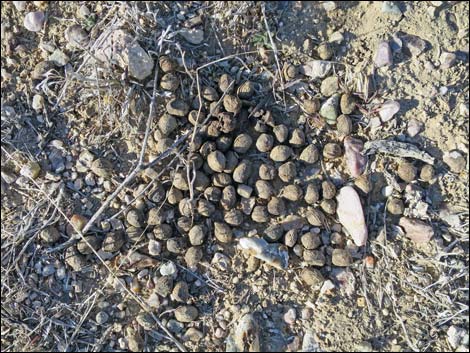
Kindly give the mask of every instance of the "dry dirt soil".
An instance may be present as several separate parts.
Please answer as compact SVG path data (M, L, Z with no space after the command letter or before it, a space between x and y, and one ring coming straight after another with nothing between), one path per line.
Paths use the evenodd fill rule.
M469 236L468 142L469 130L469 3L461 1L179 2L95 2L3 1L1 11L1 351L468 351L469 339ZM340 207L356 207L359 221L362 207L368 234L367 244L359 247L338 215ZM359 175L351 173L344 141L347 134L359 141ZM336 114L328 119L321 109L335 95L354 99L351 112L336 101ZM347 184L359 194L359 205L334 197ZM263 249L242 250L242 238L266 238ZM290 146L285 159L269 153L273 144ZM314 145L311 164L304 161L303 150ZM403 223L404 218L417 221L415 232ZM24 24L28 13L39 11L32 24ZM230 112L227 95L239 106ZM283 256L289 257L287 266L278 266ZM387 116L386 105L397 108ZM25 28L39 24L37 32Z

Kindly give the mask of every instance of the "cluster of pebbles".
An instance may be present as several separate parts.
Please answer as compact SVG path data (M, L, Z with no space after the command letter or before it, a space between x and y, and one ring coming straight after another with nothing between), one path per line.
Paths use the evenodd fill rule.
M259 83L237 79L226 73L221 75L215 85L201 87L201 97L188 102L178 97L180 81L177 62L168 56L161 56L158 61L161 72L160 88L171 93L149 142L150 159L168 150L182 131L189 128L197 132L189 139L179 165L159 178L159 173L173 156L168 156L161 164L143 171L132 194L123 191L110 207L121 210L120 216L99 224L104 236L91 233L66 251L66 262L77 272L88 264L95 251L120 268L136 272L135 277L127 277L128 281L113 283L116 287L126 285L133 291L144 295L150 308L156 309L174 303L174 319L163 321L174 333L183 335L181 325L197 320L199 311L190 295L195 279L178 270L177 263L197 272L202 262L209 262L225 272L230 268L234 249L239 248L246 260L246 270L250 273L265 263L279 269L286 269L291 261L301 261L303 269L299 276L309 286L321 285L324 280L321 267L328 266L348 267L360 256L359 248L367 242L367 231L361 198L371 190L365 171L367 163L361 139L351 136L356 128L351 117L361 102L357 97L341 90L338 77L330 76L321 80L318 97L301 97L301 109L311 124L298 124L275 114L269 109L257 107ZM78 157L75 168L77 172L98 178L101 184L108 184L113 173L112 163L85 150ZM422 227L430 227L420 221L402 217L399 225L417 236L417 241L427 241L432 235L432 227L422 236ZM418 178L418 170L411 162L404 161L397 166L397 176L407 184ZM400 198L390 197L387 207L391 215L402 215L406 206ZM61 239L58 230L49 226L40 233L43 241L53 243ZM81 215L74 215L68 233L83 229L88 220ZM344 171L344 180L332 179L324 169L324 163ZM434 178L433 166L424 165L419 174L420 181L429 182ZM292 80L300 76L297 66L286 65L283 71L286 79ZM191 326L191 339L200 339L201 333ZM319 131L327 137L320 144ZM33 168L29 174L39 175L37 168Z
M264 263L281 270L288 268L290 261L302 262L300 277L306 285L316 286L324 282L323 266L349 267L361 254L357 250L367 242L367 230L361 199L372 190L366 173L367 159L363 152L363 141L353 135L357 127L352 117L362 103L358 97L345 91L336 75L321 74L317 96L300 96L300 108L308 123L300 124L274 110L258 106L260 83L223 73L213 84L201 87L201 96L187 102L179 96L183 71L171 56L161 56L158 63L160 71L159 88L168 92L169 100L160 112L156 128L148 143L149 160L170 149L181 132L189 129L197 132L189 138L180 165L160 177L160 172L174 155L169 156L160 164L143 172L132 193L123 191L110 207L121 211L120 216L99 224L75 245L66 250L66 262L73 270L80 271L89 263L95 252L121 269L136 272L136 276L112 283L117 288L125 284L133 292L145 295L150 308L157 311L164 305L174 305L173 319L164 320L164 324L174 333L191 340L199 340L203 334L192 326L183 334L183 325L195 321L200 314L191 295L194 279L179 270L177 264L195 271L202 270L201 263L208 262L225 272L229 269L235 248L241 250L246 261L247 272L252 272ZM95 179L110 192L112 188L113 164L105 158L98 158L84 149L77 158L75 172L85 176L86 185L95 186ZM417 179L426 184L435 179L435 172L431 165L420 165L420 170L410 161L404 160L397 164L396 174L406 186ZM428 241L433 235L432 227L416 219L401 217L399 223L410 238L416 241ZM405 213L405 204L401 198L390 194L386 209L391 215L400 217ZM29 13L25 18L25 27L32 31L40 31L45 22L41 13ZM50 225L39 234L43 242L53 244L61 240L60 231ZM41 173L39 163L32 162L22 167L21 175L35 180ZM286 81L299 79L302 70L296 65L286 64L282 71ZM89 219L75 213L71 220L74 225L66 227L68 235L83 228ZM324 163L342 170L344 179L331 178L324 167ZM140 350L142 344L133 332L128 332L129 349ZM146 313L136 319L144 329L151 329L154 323ZM331 48L324 45L317 49L322 60L331 57ZM99 312L96 320L103 323L109 319L105 312ZM150 76L153 65L149 64L144 77ZM327 63L319 60L315 67L324 67Z

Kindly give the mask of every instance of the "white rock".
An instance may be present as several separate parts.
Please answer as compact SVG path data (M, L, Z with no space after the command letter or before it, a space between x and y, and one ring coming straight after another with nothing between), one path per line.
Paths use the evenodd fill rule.
M441 64L440 67L443 69L447 69L454 65L457 59L456 54L447 52L443 52L440 56L439 60Z
M321 350L319 345L315 339L315 335L313 331L309 328L305 333L302 342L302 352L320 352Z
M397 101L389 100L382 104L382 105L379 111L379 115L381 119L382 122L386 122L392 119L396 113L400 110L400 105Z
M101 325L107 322L109 318L109 316L106 312L102 311L101 311L97 313L95 319L97 324L100 325Z
M292 325L295 323L296 319L296 312L294 308L289 308L285 314L284 314L283 318L286 323L290 325Z
M198 29L184 29L180 31L181 36L187 41L192 44L196 45L201 44L204 40L204 33L202 30Z
M454 349L455 349L460 345L462 340L466 334L466 330L463 328L453 325L452 324L447 331L447 339L449 343L450 346Z
M147 300L147 304L151 307L154 308L158 308L160 305L160 300L157 294L156 293L152 293Z
M392 65L393 61L392 52L390 47L387 41L381 41L378 45L374 62L377 67L380 67Z
M29 31L33 32L37 32L41 31L45 22L45 16L43 12L41 11L37 11L35 12L30 12L25 16L24 21L24 27Z
M303 74L312 78L313 79L323 78L326 77L331 70L333 66L332 63L326 61L318 60L313 60L308 62L300 68L303 70Z
M37 112L41 111L44 107L44 99L41 95L37 94L35 94L33 98L32 104L32 108Z
M327 294L335 289L335 284L330 280L326 280L323 284L320 290L320 296Z
M264 239L260 238L245 238L240 239L239 243L239 247L248 254L257 258L276 268L281 269L287 269L289 255L286 247L282 245L275 243L267 243Z
M338 219L345 229L351 236L354 242L358 246L362 246L366 244L367 240L368 232L364 216L362 205L359 196L353 187L349 186L342 187L336 197L338 205L337 208Z
M172 262L170 261L166 263L162 265L161 264L160 271L161 275L164 276L171 276L177 272L177 270L176 265Z
M161 243L155 240L151 239L149 242L148 246L149 254L152 256L156 256L160 255L162 246L161 247Z
M329 41L332 42L340 43L344 40L344 36L342 32L338 31L337 31L333 33L332 33L330 37L329 36Z
M423 123L418 120L414 118L413 118L408 122L407 131L407 132L410 137L414 137L419 134L422 130L423 126Z
M211 262L213 265L217 266L220 270L225 271L226 271L229 269L231 265L231 261L229 257L221 253L217 252L214 256Z

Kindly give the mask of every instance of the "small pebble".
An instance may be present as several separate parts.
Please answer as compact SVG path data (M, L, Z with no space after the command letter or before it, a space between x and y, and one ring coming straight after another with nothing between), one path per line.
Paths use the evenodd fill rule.
M389 66L393 64L393 58L391 49L387 41L382 41L378 44L376 54L374 61L376 66L378 67Z
M289 325L293 325L295 323L296 319L296 310L293 308L289 308L285 314L284 314L283 318L285 322Z
M95 319L97 324L100 325L101 325L107 322L109 318L109 316L106 312L102 311L101 311L97 313Z
M455 64L457 58L455 53L444 52L440 55L439 60L441 65L440 66L441 68L445 70L451 67Z
M448 165L450 169L453 173L459 173L463 172L466 168L467 162L466 158L458 151L452 151L452 152L444 154L444 163Z
M392 119L396 113L400 110L400 104L396 101L389 100L382 104L382 105L379 110L379 115L381 119L381 121L385 123L386 122Z
M45 17L44 12L40 11L35 11L37 12L30 12L25 16L24 21L24 27L29 31L33 32L37 32L41 31L45 22Z
M410 137L414 137L420 133L422 131L424 124L418 120L414 118L412 118L408 123L407 128L407 132Z
M429 241L433 237L434 233L433 227L429 225L421 220L408 218L409 217L402 217L399 222L399 225L404 229L406 236L412 240L417 243L424 243Z
M174 262L170 261L160 266L160 274L163 276L172 276L177 272L177 268Z

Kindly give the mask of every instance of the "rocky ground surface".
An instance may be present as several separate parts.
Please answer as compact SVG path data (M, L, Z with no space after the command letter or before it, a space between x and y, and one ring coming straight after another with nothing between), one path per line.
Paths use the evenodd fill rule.
M467 2L134 2L78 2L16 1L2 3L1 188L1 309L2 351L161 351L425 351L468 351L468 241L469 27Z

